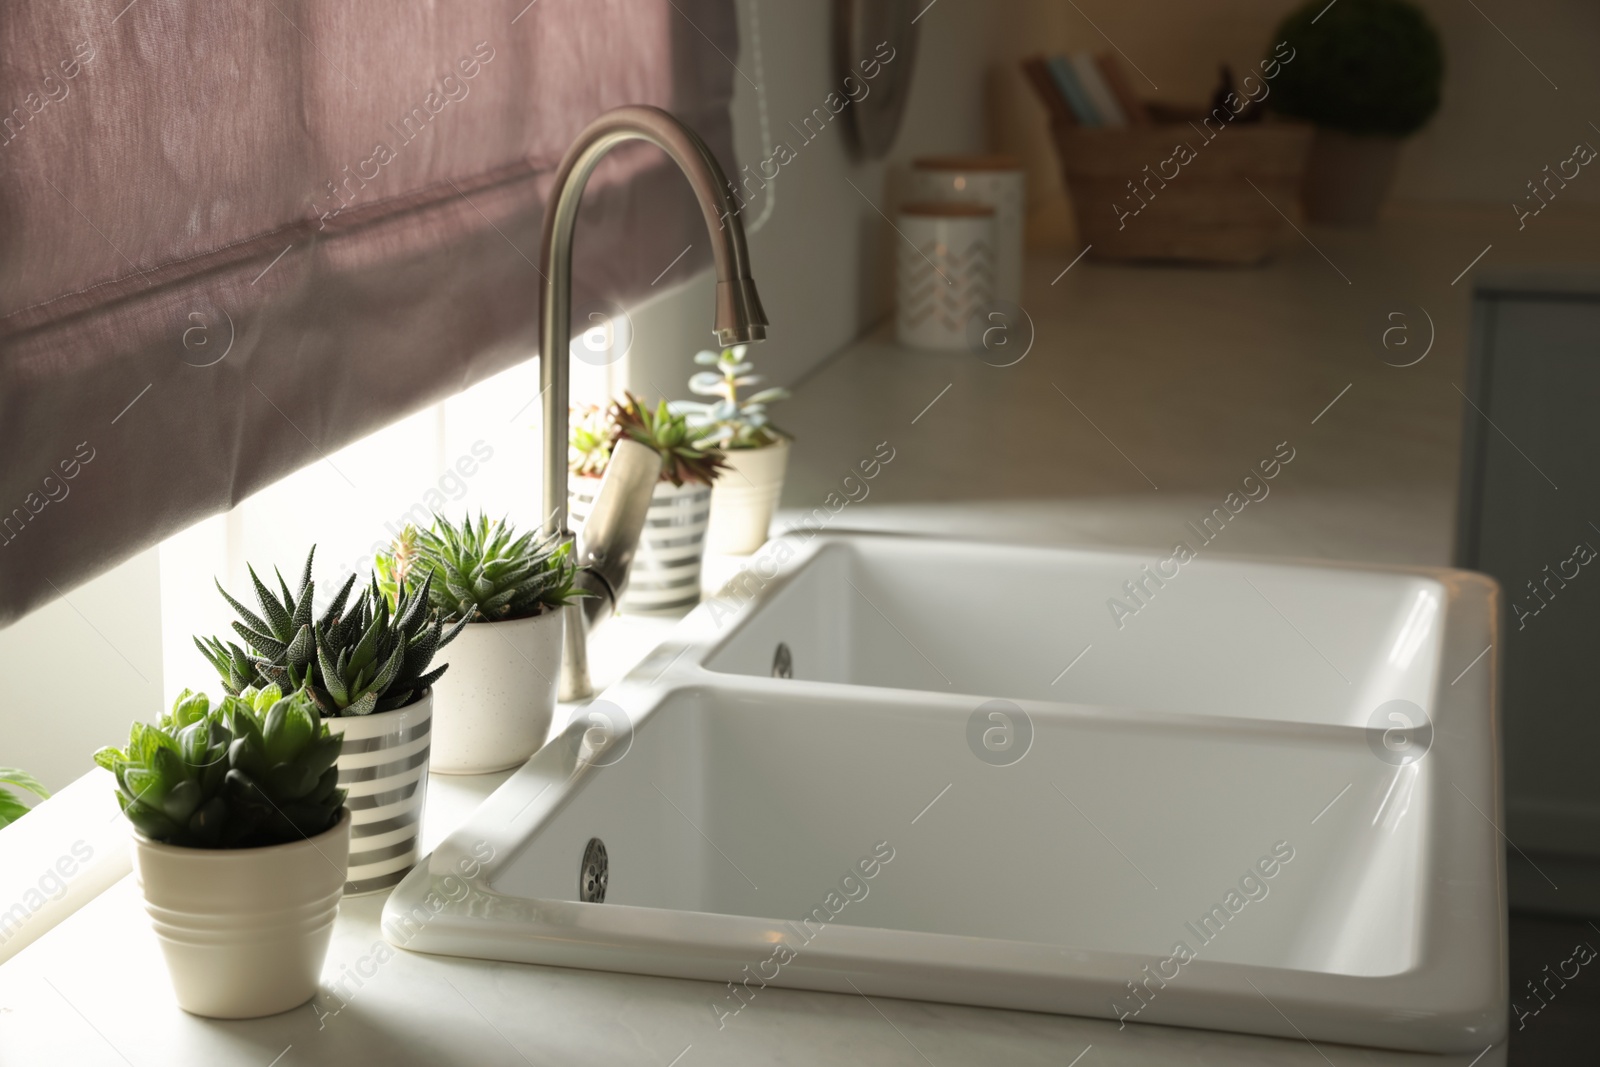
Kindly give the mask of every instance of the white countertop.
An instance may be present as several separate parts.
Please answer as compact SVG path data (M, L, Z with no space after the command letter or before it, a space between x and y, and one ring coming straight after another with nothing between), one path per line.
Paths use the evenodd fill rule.
M1367 235L1314 231L1318 244L1357 283L1347 287L1310 248L1297 248L1268 271L1139 270L1082 263L1052 288L1068 254L1035 262L1026 299L1040 331L1036 348L1021 366L1000 371L964 354L905 353L875 333L803 382L781 421L800 441L784 502L789 516L814 507L883 439L899 450L866 499L841 510L834 527L898 528L1006 539L1162 545L1184 520L1209 508L1249 464L1289 437L1306 457L1229 551L1427 563L1448 562L1458 417L1467 287L1449 280L1497 232L1487 211L1439 212ZM133 1065L606 1064L694 1067L707 1064L1122 1065L1503 1066L1504 1046L1478 1058L1418 1056L1237 1035L958 1006L773 989L720 1031L711 1007L723 990L709 983L425 956L389 948L378 930L382 894L345 901L336 926L323 984L356 971L359 991L335 1014L336 998L266 1020L215 1023L177 1009L133 879L125 877L0 968L0 1065ZM1408 372L1383 365L1375 340L1393 302L1430 311L1439 327L1435 353ZM459 823L506 775L431 778L425 832L429 848ZM594 658L598 680L619 675L660 639L667 626L630 619L599 630ZM1589 254L1592 225L1560 246L1507 248L1508 257L1568 260ZM1339 393L1340 405L1311 421Z

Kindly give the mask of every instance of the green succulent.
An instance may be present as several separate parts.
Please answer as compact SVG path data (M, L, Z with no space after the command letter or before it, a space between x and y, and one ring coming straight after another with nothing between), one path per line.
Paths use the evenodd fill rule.
M12 789L26 790L33 793L43 799L48 798L49 793L39 781L31 775L17 768L0 767L0 829L22 817L30 808L12 793Z
M1421 8L1405 0L1344 0L1330 8L1324 0L1313 0L1286 17L1273 40L1286 41L1294 50L1291 61L1282 62L1266 105L1282 114L1352 134L1402 136L1414 132L1427 122L1439 106L1445 59L1438 34Z
M777 442L783 436L770 422L766 412L768 403L788 398L788 391L777 386L761 390L741 401L738 394L739 388L759 384L763 378L749 373L754 366L744 360L749 346L743 344L721 349L720 353L707 350L696 354L694 363L716 369L698 372L691 377L688 384L691 391L699 395L719 397L712 403L681 401L672 403L672 409L685 415L690 429L698 433L701 447L712 445L731 450L762 448Z
M273 684L287 690L306 688L325 717L356 716L397 709L414 701L445 671L445 665L429 671L432 657L458 633L464 622L446 631L442 621L429 609L432 575L425 576L420 587L400 586L391 607L376 578L351 601L355 578L352 574L320 618L311 620L313 548L307 559L299 595L291 595L280 574L281 598L270 591L250 569L262 615L258 616L218 587L242 619L232 625L247 647L213 638L195 642L216 669L228 693L240 693L245 687Z
M322 723L315 703L304 690L285 696L275 685L260 689L249 687L212 707L207 696L185 691L157 724L133 724L126 749L102 748L93 756L96 763L115 774L118 804L135 828L154 840L178 846L201 848L250 848L286 843L321 834L336 825L347 794L338 787L337 761L344 739Z
M408 526L395 541L389 553L378 556L375 568L387 596L393 597L407 580L424 571L430 580L431 607L445 620L502 621L535 616L588 594L574 586L577 569L571 558L571 543L554 535L538 540L532 532L517 536L513 525L504 519L492 523L482 512L475 522L469 514L459 526L436 514L429 529L421 530Z
M596 405L574 405L569 416L569 472L579 476L598 478L603 475L608 462L615 437L615 428L608 419L606 409Z
M690 427L687 415L672 412L664 399L654 411L631 393L624 393L624 399L613 403L608 416L617 429L614 441L625 437L658 451L663 461L661 480L680 486L687 482L711 486L725 465L723 452L713 445L708 445L702 432Z

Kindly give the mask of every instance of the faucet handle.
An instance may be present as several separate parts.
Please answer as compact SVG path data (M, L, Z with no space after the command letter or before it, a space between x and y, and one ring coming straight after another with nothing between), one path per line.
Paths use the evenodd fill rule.
M614 609L626 586L662 466L661 456L653 448L625 438L615 444L591 510L577 538L575 561L579 567L600 579L605 588L593 590L602 595L584 601L585 613L592 622Z

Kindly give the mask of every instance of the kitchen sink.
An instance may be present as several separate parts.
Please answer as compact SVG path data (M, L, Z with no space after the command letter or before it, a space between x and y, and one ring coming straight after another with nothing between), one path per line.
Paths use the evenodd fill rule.
M707 980L708 1019L722 1026L781 986L922 999L1435 1052L1478 1052L1506 1034L1508 998L1496 702L1498 588L1480 575L1440 569L1393 569L1000 546L908 537L827 535L776 541L517 773L391 895L385 909L385 936L408 950Z

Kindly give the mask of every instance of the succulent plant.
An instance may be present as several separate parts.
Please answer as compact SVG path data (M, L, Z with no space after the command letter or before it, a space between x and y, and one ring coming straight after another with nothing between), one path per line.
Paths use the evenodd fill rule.
M242 619L232 625L248 647L214 638L195 642L221 676L225 690L234 695L249 686L277 685L287 691L306 687L324 716L356 716L396 709L416 700L447 668L428 669L434 654L452 640L464 622L448 630L429 607L432 575L425 576L420 587L400 584L392 606L376 578L351 601L355 578L352 574L321 616L311 622L313 548L307 559L299 595L291 595L280 574L281 600L250 570L262 616L258 616L218 587Z
M608 418L606 409L598 405L586 404L572 407L569 418L569 471L575 475L598 478L604 473L615 438L615 428Z
M555 535L539 540L531 532L518 536L508 520L491 521L481 513L475 522L469 515L459 526L436 514L430 529L421 530L408 526L396 540L389 553L378 557L376 569L380 576L391 575L394 589L424 571L431 580L431 606L444 620L501 621L531 617L587 594L574 586L577 570L570 557L571 545Z
M48 798L49 793L39 781L31 775L17 768L0 767L0 829L22 817L30 809L11 790L16 789L25 790L43 798Z
M717 369L695 373L688 382L691 391L699 395L719 397L715 403L680 401L674 403L671 409L686 416L689 427L698 434L700 447L715 446L731 450L760 448L775 443L782 435L771 425L766 412L766 404L789 397L788 390L776 387L761 390L740 402L738 389L759 384L763 378L749 373L754 366L744 360L749 347L743 344L721 349L720 353L708 350L700 352L694 357L696 364Z
M344 740L323 723L312 698L303 690L284 696L276 685L258 689L249 686L212 707L207 696L185 691L157 724L133 724L126 749L102 748L93 756L96 763L115 774L119 806L138 830L156 841L194 848L248 848L285 843L321 834L336 824L347 795L338 786L337 760Z
M624 399L613 403L608 415L617 428L616 441L625 437L658 451L663 461L661 480L680 486L687 482L711 486L724 466L724 453L718 448L704 443L700 432L690 428L686 415L672 412L666 401L662 400L654 411L631 393L624 393Z

